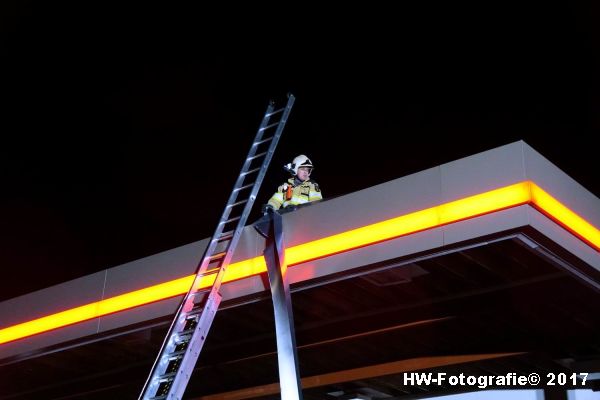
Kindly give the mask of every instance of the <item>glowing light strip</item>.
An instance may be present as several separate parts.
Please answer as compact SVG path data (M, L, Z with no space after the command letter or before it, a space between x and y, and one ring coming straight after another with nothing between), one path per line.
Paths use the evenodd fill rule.
M534 183L530 181L531 193L531 203L544 213L577 236L597 251L600 251L600 230L591 224L561 203Z
M289 266L320 258L428 229L524 204L531 204L582 239L596 250L600 250L600 231L551 196L533 182L526 181L429 208L288 248L286 252L286 260ZM0 330L0 344L5 343L58 328L147 304L187 293L195 275L185 277L145 288L8 327ZM260 256L230 264L223 280L224 283L267 272L264 257ZM205 276L200 284L200 289L210 287L215 279L215 274Z

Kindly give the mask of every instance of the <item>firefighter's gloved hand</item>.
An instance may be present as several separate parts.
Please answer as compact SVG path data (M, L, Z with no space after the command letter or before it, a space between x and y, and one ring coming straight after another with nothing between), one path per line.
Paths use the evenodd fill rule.
M265 204L264 206L263 204L262 211L263 215L267 215L271 213L275 212L275 211L274 207L269 204Z

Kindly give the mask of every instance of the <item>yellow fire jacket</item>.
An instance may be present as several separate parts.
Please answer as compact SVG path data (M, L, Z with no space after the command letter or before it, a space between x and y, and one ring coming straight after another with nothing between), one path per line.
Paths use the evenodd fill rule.
M275 209L284 208L288 206L304 204L310 202L320 200L323 198L318 184L310 179L295 186L296 183L294 178L289 178L288 182L278 187L277 192L269 199L268 204L272 206Z

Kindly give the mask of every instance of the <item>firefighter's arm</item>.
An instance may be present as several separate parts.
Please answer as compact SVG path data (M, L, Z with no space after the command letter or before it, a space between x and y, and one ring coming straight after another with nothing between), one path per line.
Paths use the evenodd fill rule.
M322 200L322 194L319 186L317 183L313 182L309 195L309 201L315 201Z
M269 200L267 204L267 206L271 206L274 210L278 210L282 205L284 201L283 185L282 187L281 185L278 189Z

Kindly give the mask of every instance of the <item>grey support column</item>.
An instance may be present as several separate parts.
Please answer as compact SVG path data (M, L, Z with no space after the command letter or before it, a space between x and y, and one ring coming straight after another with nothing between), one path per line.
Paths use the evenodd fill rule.
M290 291L284 252L284 241L281 216L276 212L270 215L269 226L266 247L264 252L270 284L274 309L280 383L282 400L302 400L301 384L298 365L293 315Z

